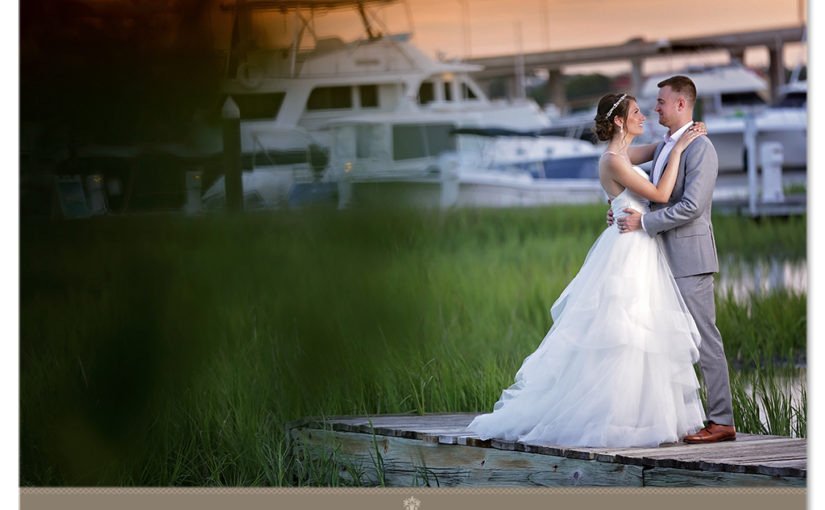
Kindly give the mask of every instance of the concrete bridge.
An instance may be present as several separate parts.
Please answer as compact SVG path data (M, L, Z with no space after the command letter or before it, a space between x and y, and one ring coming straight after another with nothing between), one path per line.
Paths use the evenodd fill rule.
M521 88L519 75L529 74L538 69L549 70L548 95L549 101L561 107L566 105L566 101L562 70L564 66L605 62L630 61L632 68L632 90L637 95L643 83L642 66L645 59L715 50L728 50L732 58L742 61L746 48L762 46L767 48L770 56L770 77L771 93L774 99L779 86L785 83L785 68L783 60L783 47L786 43L804 41L806 26L797 26L747 32L718 34L697 37L652 41L639 38L629 40L625 44L596 47L472 58L467 60L468 63L484 65L484 70L472 74L481 85L501 77L508 78L508 96L517 97Z

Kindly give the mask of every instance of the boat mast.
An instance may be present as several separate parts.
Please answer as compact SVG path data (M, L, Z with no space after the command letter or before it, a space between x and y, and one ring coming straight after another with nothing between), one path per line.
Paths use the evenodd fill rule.
M374 33L370 22L366 14L363 3L362 1L358 1L357 6L358 12L361 17L368 35L368 39L371 41L377 39L381 37L381 33Z
M300 44L305 30L308 30L317 38L310 24L313 19L315 8L332 9L347 9L355 5L370 41L383 37L382 32L374 27L376 24L389 33L381 21L372 13L367 13L367 4L381 5L394 3L399 0L235 0L234 4L220 3L221 10L233 10L233 24L229 54L226 67L226 74L230 77L236 75L238 66L243 63L243 56L251 44L252 10L278 10L284 13L291 8L295 13L293 40L290 46L290 75L294 76ZM408 22L412 22L408 2L402 0L408 11ZM308 20L301 11L302 7L310 12Z

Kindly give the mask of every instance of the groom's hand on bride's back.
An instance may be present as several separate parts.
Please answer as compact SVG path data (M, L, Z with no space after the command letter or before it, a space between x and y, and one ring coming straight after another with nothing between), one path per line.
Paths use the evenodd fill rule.
M618 219L619 229L620 233L627 233L642 229L641 220L642 213L632 208L626 208L623 212L627 213L627 215Z

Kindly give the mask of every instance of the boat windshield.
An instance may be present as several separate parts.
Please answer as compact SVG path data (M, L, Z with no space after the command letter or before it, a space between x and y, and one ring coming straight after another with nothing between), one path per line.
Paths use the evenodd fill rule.
M778 101L775 106L782 108L801 108L806 107L807 101L807 94L804 92L793 92L787 94Z

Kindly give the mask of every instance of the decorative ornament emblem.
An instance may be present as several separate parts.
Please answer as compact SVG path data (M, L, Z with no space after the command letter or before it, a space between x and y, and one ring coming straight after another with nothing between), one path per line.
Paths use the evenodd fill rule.
M421 502L417 499L416 498L411 496L403 501L403 503L405 510L418 510L419 507Z

